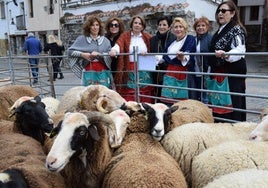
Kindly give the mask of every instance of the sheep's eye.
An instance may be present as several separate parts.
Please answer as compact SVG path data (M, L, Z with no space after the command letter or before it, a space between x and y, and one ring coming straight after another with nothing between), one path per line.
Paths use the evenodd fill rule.
M81 130L79 133L80 136L83 136L87 133L85 131Z

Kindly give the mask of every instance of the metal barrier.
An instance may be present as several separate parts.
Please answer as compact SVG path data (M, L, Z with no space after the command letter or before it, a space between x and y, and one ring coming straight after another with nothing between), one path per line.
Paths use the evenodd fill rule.
M51 64L51 60L52 56L44 55L39 56L20 56L0 57L0 86L15 84L18 85L30 85L38 91L40 95L47 96L52 96L59 98L63 95L65 91L73 87L81 85L81 80L77 78L68 66L68 56L62 56L65 63L62 66L62 70L65 78L62 80L56 80L54 83L51 72L52 69ZM268 60L268 52L256 53L245 53L248 67L248 71L247 75L233 75L231 76L245 77L247 88L245 94L231 92L230 95L240 95L246 97L247 106L247 110L231 108L232 110L246 112L247 114L247 121L251 121L258 122L260 113L264 108L268 108ZM40 58L39 69L39 84L32 84L33 79L30 73L30 68L28 62L28 58L36 58ZM143 85L139 81L139 74L138 67L135 68L136 86L136 93L135 93L137 101L138 101L140 97L145 97L157 99L162 99L156 96L140 95L138 86ZM208 92L223 93L218 91L213 91L202 88L201 89L176 87L180 89L204 92ZM127 53L117 55L134 55L136 64L139 65L139 60L142 55L137 53L137 49L135 49L133 54ZM203 76L216 75L211 73L197 72L181 72L189 75L192 74L199 74ZM213 53L184 53L187 55L216 55ZM263 66L256 70L255 62L261 62ZM170 87L156 84L147 84L153 87ZM146 56L164 55L166 53L159 54L149 53L144 55ZM147 70L153 72L167 72L165 71ZM229 74L221 74L219 75L230 76ZM208 104L209 108L213 105ZM226 106L221 108L227 108ZM228 121L235 122L230 120Z

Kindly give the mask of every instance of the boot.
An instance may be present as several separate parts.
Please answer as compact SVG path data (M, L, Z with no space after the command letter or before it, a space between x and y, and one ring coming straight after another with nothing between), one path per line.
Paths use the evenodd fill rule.
M54 73L53 76L53 80L56 81L57 75L57 73Z
M63 79L64 78L63 73L59 73L60 75L59 79Z

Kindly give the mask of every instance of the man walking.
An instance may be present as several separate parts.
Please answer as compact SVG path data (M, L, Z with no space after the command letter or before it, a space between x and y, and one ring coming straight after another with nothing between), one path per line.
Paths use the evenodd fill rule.
M40 41L39 40L35 38L34 34L30 32L29 34L28 32L28 36L25 42L24 43L23 50L29 54L27 55L38 55L40 54L42 50L42 46ZM38 73L39 69L38 68L39 58L31 58L30 57L29 62L31 69L32 75L34 79L33 85L34 84L38 83Z

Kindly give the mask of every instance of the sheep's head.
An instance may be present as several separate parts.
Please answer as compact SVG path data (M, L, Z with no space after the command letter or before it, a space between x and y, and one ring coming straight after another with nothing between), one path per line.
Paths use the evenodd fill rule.
M117 136L117 145L120 146L126 133L126 130L130 123L130 119L129 115L123 110L119 109L114 111L109 114L110 117L114 122L116 128ZM112 142L111 140L110 142Z
M268 115L263 115L262 120L257 126L250 134L249 136L249 140L262 141L267 141L268 139Z
M147 112L149 125L150 125L150 132L152 136L155 140L160 141L164 135L165 133L165 128L169 126L171 115L172 113L177 110L177 107L174 107L168 108L168 106L162 103L148 104L150 103L142 103L142 105Z
M123 104L120 108L121 109L125 111L129 116L133 116L131 115L135 112L140 112L145 114L145 110L142 105L142 104L135 101L127 101L127 102Z
M34 98L35 97L24 96L22 97L21 97L14 102L14 103L9 109L10 114L9 117L10 119L14 114L15 116L15 112L16 108L17 108L24 102L29 100L33 100Z
M26 100L16 107L13 113L14 116L15 114L15 122L14 124L16 129L24 134L34 138L40 142L42 145L44 142L44 132L49 133L50 133L53 127L53 122L51 118L48 115L45 109L45 105L42 101L41 103L41 98L38 96L34 97L36 98L30 100Z
M108 113L120 108L120 107L126 102L124 98L120 96L121 95L116 92L106 87L101 85L90 85L86 89L81 96L81 109L92 111L96 110L104 113Z
M109 116L99 112L87 112L83 111L85 112L66 113L62 122L51 132L55 135L54 131L59 132L48 155L46 161L46 167L51 171L61 171L70 160L72 156L78 156L85 165L86 161L85 156L80 154L86 152L89 156L91 152L95 152L100 148L96 148L96 144L100 141L104 139L104 135L108 133L109 140L113 143L117 144L117 137L115 128L112 121Z

